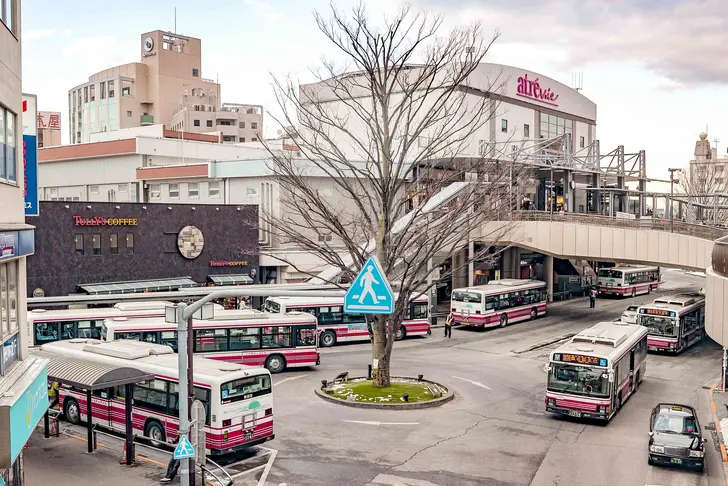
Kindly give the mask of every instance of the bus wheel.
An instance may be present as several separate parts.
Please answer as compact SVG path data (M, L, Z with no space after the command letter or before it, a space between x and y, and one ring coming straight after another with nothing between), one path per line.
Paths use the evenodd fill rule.
M67 398L64 402L64 415L67 421L72 424L77 425L80 423L80 409L78 403L75 399L71 398Z
M403 325L400 324L400 326L396 333L395 334L395 340L398 341L403 339L406 335L406 331Z
M268 357L265 363L265 367L273 374L280 373L285 369L286 365L285 359L283 356L275 354Z
M531 320L535 320L538 316L538 312L536 308L532 308L532 309L530 313L530 318Z
M500 320L500 326L501 328L505 328L508 324L508 318L506 314L502 314Z
M321 334L320 341L320 345L323 347L330 347L336 344L336 335L331 331L325 331Z
M161 447L165 442L165 432L163 427L157 420L151 420L147 422L144 430L145 436L150 439L150 444L154 447Z

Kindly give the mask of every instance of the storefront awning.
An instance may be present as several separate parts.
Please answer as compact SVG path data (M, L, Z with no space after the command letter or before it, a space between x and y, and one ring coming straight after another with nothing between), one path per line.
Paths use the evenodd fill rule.
M137 293L163 291L171 291L183 288L188 288L197 287L198 285L195 281L188 277L142 281L115 282L86 284L78 285L78 287L87 293L92 295Z
M207 277L216 285L222 286L229 285L241 285L252 284L253 280L250 276L246 275L211 275Z

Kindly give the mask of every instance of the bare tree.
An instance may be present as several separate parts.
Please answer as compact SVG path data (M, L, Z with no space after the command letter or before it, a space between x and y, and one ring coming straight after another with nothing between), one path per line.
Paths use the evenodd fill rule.
M724 201L714 196L725 193L725 174L723 164L717 164L714 160L701 163L692 163L688 169L681 172L677 186L677 194L687 201L689 222L709 221L715 223L724 223L728 217L728 211L722 208Z
M414 12L406 7L380 25L371 22L363 5L345 14L332 7L331 18L315 13L318 28L349 62L343 68L325 60L314 84L299 86L292 78L274 78L275 93L284 115L276 120L299 147L301 158L270 147L270 167L277 179L281 207L278 214L263 214L263 219L279 245L291 244L312 253L350 279L373 253L398 290L393 315L369 317L373 336L374 382L378 387L390 385L390 361L394 338L409 310L410 300L424 293L433 283L432 274L444 259L467 248L471 231L486 221L504 221L499 215L515 208L520 167L514 164L519 147L511 141L493 143L489 121L499 114L497 96L506 80L474 75L499 34L485 36L479 24L441 35L443 18ZM295 267L278 252L274 256ZM499 234L487 239L497 242Z

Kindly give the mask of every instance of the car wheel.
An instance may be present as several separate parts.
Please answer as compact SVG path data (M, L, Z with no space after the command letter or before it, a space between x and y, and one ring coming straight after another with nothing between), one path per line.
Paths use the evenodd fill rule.
M704 462L696 466L696 468L697 472L702 473L700 474L704 473L705 466Z
M654 461L652 460L651 456L648 455L648 465L652 466L654 465Z
M80 408L77 401L71 398L69 398L64 401L64 415L67 421L72 424L77 425L80 423Z
M536 308L532 308L532 309L530 313L530 318L531 320L535 320L538 316L538 312Z
M276 354L270 356L266 359L265 366L272 374L280 373L285 370L286 364L285 358L283 356Z
M506 314L502 314L500 320L500 326L501 328L505 328L508 324L508 317Z
M336 344L336 335L331 331L326 331L321 334L320 341L320 345L323 347L330 347Z
M166 441L166 435L164 429L159 421L151 420L147 424L145 428L145 436L150 440L150 444L155 447L161 447Z
M398 341L403 339L406 335L406 330L403 325L400 325L400 326L396 333L395 334L395 340Z

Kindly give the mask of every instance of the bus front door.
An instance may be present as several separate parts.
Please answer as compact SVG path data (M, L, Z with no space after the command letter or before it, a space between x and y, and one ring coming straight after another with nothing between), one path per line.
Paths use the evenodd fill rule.
M634 391L636 387L635 368L635 364L636 350L632 349L630 353L630 386L632 391Z

